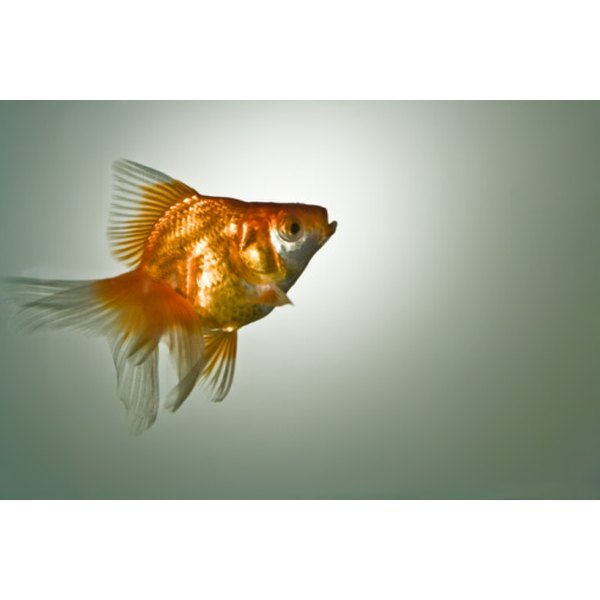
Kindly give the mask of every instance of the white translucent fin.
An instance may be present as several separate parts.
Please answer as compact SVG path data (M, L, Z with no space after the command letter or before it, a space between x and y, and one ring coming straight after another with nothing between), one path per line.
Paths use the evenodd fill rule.
M19 328L30 331L65 328L77 328L93 335L108 335L115 319L113 311L101 303L95 291L96 281L76 281L42 280L26 278L13 278L6 281L6 294L8 299L17 309L13 320Z
M179 379L178 383L169 393L164 407L171 411L175 412L192 391L201 373L204 363L204 340L200 329L193 331L174 326L169 332L167 339L171 357Z
M205 365L201 375L202 379L212 390L212 401L219 402L225 398L230 390L234 374L237 349L237 331L228 332L220 330L205 330L204 334L205 356Z
M113 162L113 194L114 200L108 232L113 254L128 265L134 266L138 264L148 238L157 222L170 208L187 198L199 195L195 190L163 173L135 162L123 159Z
M128 412L134 432L139 433L151 426L156 419L159 401L159 388L157 367L159 342L164 339L169 345L180 381L169 396L169 409L176 410L191 392L204 366L204 340L200 321L192 306L166 283L152 279L139 269L111 279L84 282L74 281L42 281L30 279L14 279L9 281L8 294L18 309L16 322L27 330L72 327L106 337L112 350L117 373L118 393Z
M135 434L140 434L151 426L155 421L157 416L159 403L158 360L158 349L156 344L149 344L145 347L136 347L136 343L140 341L135 338L125 338L121 336L114 339L109 339L117 374L117 390L119 398L125 405L129 419L130 431ZM142 351L143 359L136 357Z

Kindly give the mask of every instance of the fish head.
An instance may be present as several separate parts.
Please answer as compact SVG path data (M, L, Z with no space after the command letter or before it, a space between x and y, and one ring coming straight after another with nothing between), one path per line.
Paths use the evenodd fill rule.
M329 223L327 210L321 206L302 204L252 203L241 227L238 247L246 278L257 283L275 282L284 290L288 290L305 268L310 260L335 232L337 225L335 221Z
M337 225L335 221L329 223L327 210L321 206L301 204L282 204L271 217L269 226L270 240L273 248L284 268L285 276L281 282L282 289L288 290L302 272L316 252L326 243L335 232Z

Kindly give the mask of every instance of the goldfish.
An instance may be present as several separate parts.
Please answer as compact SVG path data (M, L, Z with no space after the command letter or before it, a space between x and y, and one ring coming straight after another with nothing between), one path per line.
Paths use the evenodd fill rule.
M118 276L98 280L68 281L13 278L13 298L19 307L20 323L30 330L71 326L107 338L117 371L117 394L127 410L132 431L139 433L149 428L157 418L159 403L158 359L160 342L166 344L179 381L167 396L165 407L175 413L199 381L206 384L214 401L221 402L231 389L235 369L238 329L267 316L277 307L292 303L287 294L314 255L336 231L337 222L328 220L327 210L321 206L296 203L250 202L227 197L206 196L167 174L124 158L113 163L113 203L108 232L113 254L129 268Z

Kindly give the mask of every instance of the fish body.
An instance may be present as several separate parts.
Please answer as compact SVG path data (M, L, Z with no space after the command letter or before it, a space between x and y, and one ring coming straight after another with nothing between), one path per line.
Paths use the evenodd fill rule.
M326 209L316 205L250 202L224 197L206 196L163 173L131 161L121 160L114 163L114 202L109 233L114 255L129 265L130 270L116 277L88 282L68 282L15 279L15 298L20 306L22 323L31 329L71 326L106 336L111 347L117 371L118 392L130 415L134 432L143 431L155 421L158 407L158 343L166 341L180 381L169 394L166 406L173 411L179 407L199 380L205 380L213 388L213 400L220 401L226 396L232 383L237 349L237 329L270 314L275 307L290 303L287 293L315 253L335 232L336 222L329 223Z

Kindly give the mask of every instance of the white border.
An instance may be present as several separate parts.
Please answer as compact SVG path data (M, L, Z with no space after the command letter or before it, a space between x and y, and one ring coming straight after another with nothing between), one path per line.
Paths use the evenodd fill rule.
M298 2L223 0L219 2L173 0L169 2L114 0L93 3L57 0L15 3L2 7L0 97L15 99L263 99L462 99L520 99L524 98L591 99L599 98L598 67L599 44L597 4L589 1L526 1L426 0L419 2L306 0Z
M597 541L600 535L600 506L597 502L475 501L331 501L175 502L8 502L0 506L0 522L2 531L0 597L13 600L23 598L260 598L267 599L358 598L563 599L598 598Z

